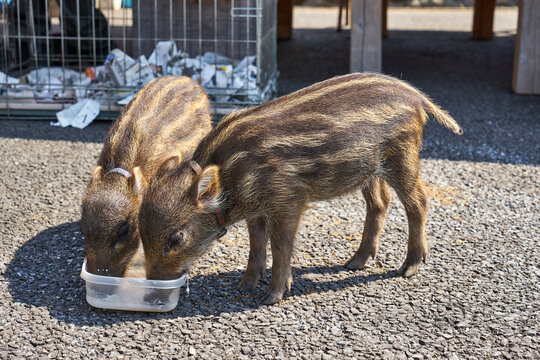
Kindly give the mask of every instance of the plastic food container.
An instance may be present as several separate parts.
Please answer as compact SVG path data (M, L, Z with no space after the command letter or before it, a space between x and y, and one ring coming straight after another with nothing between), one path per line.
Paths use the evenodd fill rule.
M81 272L81 278L86 281L86 298L88 303L93 306L99 308L119 310L159 312L165 312L174 309L177 305L180 292L180 287L186 283L187 278L187 274L175 280L151 280L136 278L126 278L96 275L86 271L86 259L85 257Z

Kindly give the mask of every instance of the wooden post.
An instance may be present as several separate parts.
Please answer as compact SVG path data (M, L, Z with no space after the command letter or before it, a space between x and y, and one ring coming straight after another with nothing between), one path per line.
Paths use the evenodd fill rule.
M278 39L283 40L289 40L292 36L292 31L293 9L293 0L278 0L277 19L277 35Z
M474 5L473 26L471 38L475 40L491 40L493 36L493 23L495 7L495 0L475 0Z
M388 0L381 0L383 1L382 18L382 37L385 38L388 36L387 23L388 4Z
M382 68L382 0L352 0L351 4L350 63L350 72L356 72L369 71L380 72Z
M339 5L338 16L337 31L339 32L341 31L342 21L342 16L343 8L345 8L346 13L345 17L346 21L347 26L348 25L349 9L349 0L340 0Z
M540 1L536 0L520 0L519 5L518 30L515 49L513 80L512 87L514 92L522 94L540 94Z

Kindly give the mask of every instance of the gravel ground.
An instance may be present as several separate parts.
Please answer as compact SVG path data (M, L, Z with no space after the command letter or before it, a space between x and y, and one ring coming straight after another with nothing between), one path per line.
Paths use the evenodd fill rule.
M268 275L254 294L239 293L235 288L248 259L247 231L242 223L229 229L229 233L202 259L193 271L189 295L182 294L177 309L163 314L122 312L92 309L85 301L84 283L78 277L85 251L78 224L80 200L109 122L96 122L85 130L51 128L46 121L0 120L0 153L3 160L0 177L0 359L52 357L57 358L164 358L237 359L446 358L453 359L540 358L539 218L540 158L540 97L513 95L510 89L514 37L502 34L490 42L470 42L466 32L392 31L384 43L384 72L402 77L427 92L459 121L466 133L459 137L433 123L426 128L421 170L431 198L427 230L431 256L418 275L409 279L397 278L394 271L406 257L406 216L400 203L394 199L390 208L378 256L362 271L348 271L342 265L355 251L361 238L365 206L360 193L316 205L307 212L298 235L294 263L292 290L278 306L259 306L258 300L269 281ZM347 71L347 32L337 33L330 29L296 30L293 41L280 43L281 94Z

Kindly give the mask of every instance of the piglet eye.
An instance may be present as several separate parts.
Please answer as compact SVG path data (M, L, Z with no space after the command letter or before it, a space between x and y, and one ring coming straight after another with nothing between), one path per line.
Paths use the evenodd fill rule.
M126 221L119 226L117 231L116 240L117 243L121 242L125 240L129 234L129 229L130 231L129 225L130 224Z
M185 241L184 232L182 231L177 231L169 236L166 240L164 244L164 254L166 255L173 251L178 250L184 246L185 245Z

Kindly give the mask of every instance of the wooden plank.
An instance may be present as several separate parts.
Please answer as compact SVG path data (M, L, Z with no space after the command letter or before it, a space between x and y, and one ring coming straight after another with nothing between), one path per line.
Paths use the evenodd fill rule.
M292 31L293 9L293 0L278 0L277 19L277 35L278 39L283 40L289 40L292 36Z
M382 68L382 1L366 0L352 0L351 5L351 22L350 65L351 72L360 72L367 71L380 72Z
M475 0L474 5L473 26L471 38L475 40L491 40L493 36L493 23L495 7L495 0Z
M519 4L518 33L516 37L516 43L514 61L514 68L512 88L514 92L522 94L540 94L540 1L534 0L520 0Z
M16 99L12 98L7 101L3 98L0 97L0 110L6 109L17 110L36 110L34 111L43 110L60 111L73 105L73 103L57 103L35 102L34 99L30 99L26 98L22 99ZM122 105L118 105L115 101L110 101L112 102L102 103L100 107L100 111L121 111L123 107Z

